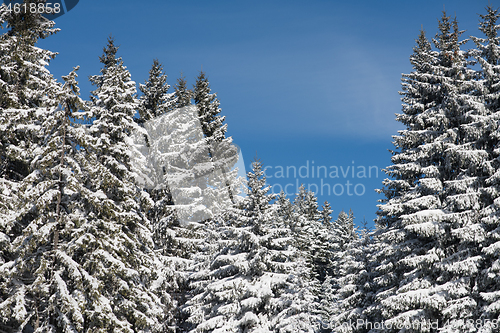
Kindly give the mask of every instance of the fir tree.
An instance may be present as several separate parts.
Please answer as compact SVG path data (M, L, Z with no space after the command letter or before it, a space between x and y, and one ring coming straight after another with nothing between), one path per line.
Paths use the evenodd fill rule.
M195 106L190 106L174 110L145 124L145 130L148 136L148 144L143 153L145 161L138 159L133 169L143 170L139 180L144 187L165 190L171 195L171 202L178 218L182 223L195 222L199 223L211 218L219 213L231 203L226 187L226 183L220 168L226 168L221 159L217 160L218 166L210 156L211 148L209 141L203 134ZM136 143L143 139L142 135L136 136ZM237 158L236 154L230 158Z
M100 71L101 75L95 75L88 77L92 84L99 88L104 84L105 76L108 69L117 65L121 60L121 58L117 58L116 55L119 48L115 43L114 36L110 35L107 40L107 45L103 49L103 55L98 58L103 65Z
M321 221L323 225L325 225L329 226L332 219L331 215L333 211L329 202L327 201L325 201L322 207L321 215L320 220Z
M475 57L480 65L482 70L477 91L479 100L473 105L476 112L471 116L473 118L468 132L474 134L475 146L487 152L488 158L483 164L484 187L481 197L484 207L480 227L475 230L477 241L480 242L482 262L476 288L479 298L478 305L481 309L479 319L484 322L485 331L494 329L490 321L498 319L500 312L498 306L500 302L500 285L498 264L500 255L498 248L500 212L496 203L500 195L500 183L499 173L500 165L498 161L499 151L498 152L499 142L498 128L500 102L498 97L499 93L500 71L500 39L498 35L499 25L497 24L500 14L489 5L486 9L486 15L480 15L481 20L478 29L484 34L485 38L471 37L476 44Z
M186 106L191 105L192 91L187 88L187 83L185 79L181 73L181 77L177 79L177 82L175 86L175 90L174 94L176 102L175 105L176 108L181 108Z
M56 53L36 47L38 40L43 39L57 32L54 22L48 20L39 13L34 13L21 11L17 13L13 10L9 11L5 4L0 4L0 24L9 30L0 37L0 108L29 108L43 106L54 106L55 94L58 88L54 79L46 67L50 60L54 58ZM30 3L26 0L23 2Z
M323 297L321 305L324 322L322 326L328 328L327 331L343 333L361 331L366 327L357 324L369 322L366 316L363 313L363 309L372 302L373 292L371 288L371 283L373 276L370 270L370 264L369 259L373 250L370 238L371 236L367 230L363 230L360 237L356 236L347 243L344 243L342 247L338 243L336 248L332 250L332 260L335 266L334 270L322 284ZM354 233L354 227L346 235Z
M52 109L43 124L45 143L37 153L33 166L34 171L22 181L17 223L24 226L20 235L12 238L13 258L2 267L3 277L1 291L4 300L1 309L3 324L17 331L71 331L88 332L118 330L125 332L144 330L163 332L167 329L165 322L169 300L159 288L163 288L162 266L152 251L152 244L146 224L135 222L131 207L129 211L122 210L118 203L104 194L103 187L96 176L111 177L110 172L88 153L93 142L83 128L70 122L70 117L77 117L83 113L75 113L85 105L79 97L75 71L64 77L65 83L58 95L61 107Z
M40 130L40 121L44 119L43 109L38 107L52 107L56 105L55 93L58 89L58 85L47 68L49 61L55 57L56 53L36 47L38 41L58 31L54 26L54 22L49 21L39 14L8 11L6 4L0 4L0 25L7 30L0 37L0 177L13 181L18 181L25 177L30 171L30 164L33 157L33 153L41 143ZM23 109L15 112L12 109Z
M314 297L309 290L300 265L300 259L290 242L289 230L275 227L275 209L270 203L272 196L268 194L269 186L265 185L264 173L260 162L253 162L253 172L248 173L248 192L239 209L233 210L227 225L220 228L219 250L213 256L206 268L193 275L193 295L184 310L190 315L188 321L193 324L192 332L221 331L243 332L247 331L280 332L313 332L315 318L311 314Z
M91 92L91 98L89 118L95 118L89 129L96 141L93 151L104 165L118 178L125 178L130 167L130 161L128 139L134 131L143 132L133 119L138 107L138 101L136 97L136 91L135 82L131 80L131 75L124 65L121 58L112 59L116 52L113 39L109 38L103 56L99 58L103 64L102 74L93 76L89 80L98 88ZM113 191L117 191L116 187Z
M481 189L484 185L484 164L489 154L476 144L477 129L482 130L473 123L477 113L472 96L477 74L469 68L468 54L459 48L465 41L458 40L461 34L456 19L452 21L444 12L439 24L439 31L433 41L437 51L432 51L422 31L410 60L415 69L410 75L403 75L403 113L396 118L408 127L393 138L397 151L393 152L392 163L387 172L393 179L384 181L386 198L380 208L377 223L380 229L375 236L380 243L374 259L376 273L375 284L378 289L374 304L365 312L373 322L386 322L392 325L401 325L416 321L434 322L438 319L443 331L454 331L454 327L447 325L455 320L477 319L477 295L475 291L475 282L481 261L477 250L484 231L480 223L483 204ZM463 325L463 331L473 328Z
M140 84L139 88L143 94L140 98L139 113L141 121L145 122L166 112L172 109L175 103L172 94L167 93L170 87L167 83L167 77L163 72L163 65L156 59L154 59L152 67L149 73L149 77L145 84Z
M308 191L302 184L294 200L293 207L294 213L288 223L296 242L298 248L302 253L302 255L305 259L308 266L308 270L315 281L315 288L319 288L319 284L324 281L328 273L329 259L330 254L329 245L329 240L332 236L327 224L321 223L321 214L318 208L317 199L312 191Z
M221 142L225 137L225 133L227 129L227 125L223 124L225 117L218 114L221 112L220 103L217 97L216 93L211 93L211 89L209 84L208 79L202 70L196 80L196 83L193 90L193 96L194 102L198 109L201 124L202 124L203 133L208 137L212 138L216 142Z
M340 212L336 221L335 220L336 241L340 247L340 248L344 248L346 245L351 243L356 237L356 229L354 226L354 217L351 209L348 214L343 211Z
M199 120L205 137L209 146L209 156L216 170L220 170L221 175L224 180L228 194L232 202L235 203L233 188L238 186L231 181L236 178L236 171L230 171L232 167L236 162L238 154L236 148L232 143L232 138L226 138L225 134L227 130L227 124L224 124L225 117L218 114L221 112L220 103L217 97L216 93L211 93L211 89L209 84L208 79L202 70L197 78L193 91L193 99L198 111Z

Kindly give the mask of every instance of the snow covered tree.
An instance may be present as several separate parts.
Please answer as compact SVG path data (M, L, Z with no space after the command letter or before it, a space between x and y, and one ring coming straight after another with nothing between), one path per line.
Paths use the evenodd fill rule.
M484 207L480 228L476 228L477 232L475 237L480 244L482 261L475 292L479 294L478 306L481 310L479 319L485 323L485 332L494 331L490 320L498 320L500 313L499 307L500 301L500 285L498 264L500 256L499 228L500 212L498 201L500 194L500 186L499 139L500 101L499 96L500 90L499 86L500 80L500 38L497 33L500 27L497 23L500 16L499 12L488 5L486 9L486 15L480 15L479 29L486 38L471 37L476 45L475 56L482 69L478 88L476 94L479 99L473 106L476 111L468 132L473 134L475 140L475 146L484 150L488 154L487 161L483 162L482 179L481 184L485 187L482 191L481 200Z
M38 14L9 12L7 7L3 2L0 6L0 26L7 31L0 36L0 240L0 266L7 264L16 257L11 241L22 233L24 225L16 221L20 215L17 205L22 195L19 190L20 183L31 171L31 163L35 156L35 152L43 143L43 121L51 111L46 108L57 105L55 94L59 87L47 68L48 62L55 57L55 53L41 49L36 46L37 41L55 33L54 22L47 20ZM5 293L0 291L0 302L4 299ZM7 284L5 275L1 281ZM5 322L1 321L0 328L4 327Z
M38 48L36 45L39 39L43 39L59 31L54 26L54 22L47 19L40 14L21 11L17 13L13 10L9 10L3 2L0 6L0 24L8 30L0 38L0 108L29 108L41 106L53 106L57 84L47 68L48 63L55 57L56 53Z
M124 332L135 332L141 330L165 332L169 313L170 300L164 291L165 286L162 266L152 250L151 236L146 223L136 217L130 203L126 210L113 198L105 195L105 186L100 180L114 177L93 155L88 154L94 141L81 126L70 123L70 117L77 117L83 114L76 112L85 106L79 97L75 71L64 77L65 83L58 94L59 107L51 109L42 126L45 143L37 152L32 164L33 172L21 181L17 216L15 223L23 226L21 235L7 234L12 244L12 257L0 267L2 279L0 286L1 303L0 310L2 324L11 331L102 332L117 330Z
M131 78L129 71L125 67L121 58L114 58L116 51L113 38L109 38L103 56L99 58L103 64L100 75L91 76L90 81L98 88L91 92L91 98L89 118L95 118L89 130L96 140L93 153L97 155L101 163L107 167L118 179L127 178L127 174L130 169L129 138L134 131L143 132L133 119L138 106L135 83ZM118 187L108 188L117 195ZM127 191L126 187L121 189Z
M139 117L138 122L142 124L173 109L175 102L173 95L168 93L170 87L167 83L167 77L163 72L163 65L156 59L154 59L151 70L149 72L149 77L145 84L138 85L142 95L139 100ZM154 235L166 234L162 227L156 222L166 218L170 220L175 220L172 207L169 207L173 204L171 192L168 187L158 189L145 189L149 194L153 202L153 206L148 211L148 216L153 223L156 231ZM145 140L144 145L149 146L149 140L148 135L144 135Z
M328 332L355 332L359 330L358 323L367 319L364 315L362 310L370 303L373 293L371 289L371 285L372 275L370 271L371 265L369 261L371 251L373 251L370 239L370 233L365 229L359 238L357 235L348 242L342 245L338 242L336 248L332 249L332 259L335 269L322 284L322 291L323 297L321 303L321 307L323 319L322 327ZM350 231L345 235L347 239L355 232L353 225ZM347 216L343 211L342 220Z
M324 243L328 244L324 250L326 254L322 256L325 273L324 277L321 281L320 301L321 305L320 310L323 320L323 327L333 329L343 323L349 322L350 317L347 321L341 320L337 320L337 316L342 312L341 308L344 296L342 293L350 291L355 287L354 283L358 273L362 273L360 268L364 266L359 262L362 258L359 254L363 254L366 249L360 246L354 225L354 217L351 210L348 215L342 210L336 220L331 222L326 226L328 230L327 237L324 237ZM329 207L326 202L322 213L331 219L328 213ZM344 305L345 310L350 308ZM355 255L352 251L357 251Z
M233 166L225 164L226 160L210 158L211 146L202 131L196 107L191 105L180 109L176 109L152 120L144 124L144 129L148 136L148 147L143 144L142 153L146 159L145 163L140 161L134 169L143 169L144 176L138 180L145 188L160 189L168 188L177 217L182 223L195 222L200 223L213 217L230 205L231 201L226 188L226 179L221 169ZM237 159L237 151L230 146L228 151L235 154L230 157L230 161ZM143 139L141 135L135 137L137 142Z
M167 84L167 76L163 72L163 65L156 59L154 59L152 67L149 73L149 77L145 84L140 84L139 88L143 94L140 98L139 113L141 121L144 122L160 115L172 109L175 102L173 99L173 94L169 94L168 91L171 86Z
M331 215L333 211L329 202L327 201L325 201L322 207L321 215L320 220L324 225L330 225L330 223L332 219Z
M326 277L330 254L329 245L329 240L331 237L329 226L321 222L321 214L318 208L317 199L313 192L309 191L302 185L301 185L293 203L293 213L287 222L291 231L298 248L307 262L311 276L315 279L317 283L321 283ZM319 284L315 286L319 289Z
M336 241L339 245L341 249L346 245L352 242L356 237L356 229L354 226L354 217L351 209L348 214L343 211L340 212L336 221L335 222L335 227Z
M225 133L227 129L227 124L223 124L225 117L218 114L221 112L220 103L217 97L216 93L211 93L211 89L209 84L208 79L202 70L196 80L196 83L193 89L193 96L194 102L198 109L200 120L205 136L212 138L216 141L220 142L225 137Z
M188 320L193 326L191 332L219 331L236 332L313 332L315 320L310 307L314 304L314 297L309 290L300 265L300 257L295 257L297 253L292 246L288 229L277 228L274 219L276 219L275 209L270 203L272 196L268 194L269 186L265 186L265 179L261 163L257 161L253 163L253 172L248 172L248 192L240 207L231 213L229 221L218 229L220 235L219 250L213 255L206 268L193 275L193 295L188 302L185 311L189 316Z
M37 107L47 107L56 106L55 93L58 89L58 85L47 68L49 61L55 57L55 53L36 47L37 41L55 33L58 29L54 29L54 22L49 21L39 14L10 12L3 2L0 6L0 25L7 31L0 36L0 177L14 181L20 180L29 173L29 166L33 157L32 153L40 143L40 120L44 118L42 110ZM24 109L13 113L13 109Z
M237 176L235 171L231 171L232 166L236 163L237 155L237 149L232 143L232 138L226 138L225 134L227 130L227 124L224 124L225 116L220 116L220 103L217 97L216 93L211 93L211 89L209 84L208 79L202 70L196 80L196 83L193 89L193 95L194 103L197 108L200 122L209 147L209 156L216 169L221 171L226 185L226 189L231 200L235 203L233 188L238 187L233 183Z
M116 66L121 60L121 58L117 58L116 54L117 54L119 47L115 45L114 36L110 35L107 40L107 45L103 49L103 55L98 58L103 65L100 71L101 75L94 75L88 78L92 84L99 88L104 84L104 79L106 72L108 68Z
M377 263L375 283L378 290L374 303L365 312L372 322L385 322L394 326L416 321L430 323L438 320L443 332L456 331L452 321L462 321L461 332L475 331L474 325L466 324L466 320L479 318L476 280L481 266L480 245L484 237L484 227L481 222L483 211L488 202L485 181L493 171L488 165L489 154L481 143L484 129L480 120L484 113L484 108L475 95L478 74L469 67L468 54L459 48L465 41L458 40L461 34L456 19L452 21L443 12L437 35L433 40L436 50L432 50L422 30L410 60L414 69L413 73L403 75L403 113L396 118L408 127L393 138L397 150L393 152L392 165L385 170L393 179L384 180L385 188L381 191L387 197L379 207L378 230L374 237L379 243L379 250L373 260Z
M117 54L113 39L109 39L103 55L100 59L103 64L101 75L91 76L91 82L98 87L92 93L88 118L95 118L88 131L93 136L93 143L88 152L95 155L99 163L105 167L105 171L95 176L95 180L100 188L127 216L124 220L133 230L138 224L152 231L155 227L147 218L151 209L155 208L155 203L147 193L135 183L138 178L136 165L132 161L132 156L137 155L136 146L133 141L132 135L138 133L142 137L148 133L133 120L139 104L136 97L135 82L130 80L130 74L124 65L121 58L112 59ZM172 277L173 271L164 264L166 273L169 277L165 279L166 283Z
M192 91L187 88L187 84L186 79L182 75L181 73L181 77L177 79L177 82L174 88L175 90L174 94L176 102L175 107L177 108L181 108L186 106L191 105Z
M199 120L197 108L192 105L174 110L143 123L148 139L148 144L141 142L144 136L140 131L134 134L136 146L140 144L141 154L132 158L132 169L141 171L136 176L136 182L151 193L152 207L146 215L150 217L154 231L154 238L157 250L165 256L164 261L173 271L171 289L180 305L184 302L187 275L194 269L191 264L191 259L196 253L197 257L208 255L207 248L210 248L209 239L213 243L218 239L210 226L232 203L227 193L224 179L217 171L210 157L208 141L204 135ZM176 313L179 326L182 330L184 318L182 313Z

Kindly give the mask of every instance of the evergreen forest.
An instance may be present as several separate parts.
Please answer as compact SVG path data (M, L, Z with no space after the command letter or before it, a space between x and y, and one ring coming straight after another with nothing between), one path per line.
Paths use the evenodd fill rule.
M434 37L421 30L409 59L413 70L401 77L402 108L395 118L406 128L394 134L392 156L378 192L382 194L374 229L356 227L353 211L332 214L331 202L319 203L315 194L304 187L293 197L272 194L266 180L263 161L255 158L245 180L238 177L234 166L239 152L229 135L218 97L211 89L207 74L201 70L192 86L181 76L171 88L161 62L153 59L148 79L137 86L119 54L115 39L110 36L100 56L101 71L89 77L93 89L88 99L82 98L78 84L78 66L59 80L50 73L49 65L57 53L38 47L38 41L59 32L54 22L37 13L15 13L4 4L0 5L0 271L0 333L67 333L268 332L285 333L374 332L500 332L500 35L500 12L489 5L479 17L477 36L465 36L456 19L443 11Z

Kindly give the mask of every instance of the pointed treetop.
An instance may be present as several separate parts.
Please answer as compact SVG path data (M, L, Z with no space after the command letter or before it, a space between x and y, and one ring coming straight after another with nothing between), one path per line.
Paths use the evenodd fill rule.
M325 201L322 207L321 216L321 222L325 225L329 225L332 219L332 217L331 215L333 211L329 202L327 201Z
M119 46L115 46L115 40L111 33L107 40L107 46L103 48L103 55L99 57L100 62L104 65L103 69L104 71L118 63L119 59L116 58L116 54L118 50Z
M79 70L79 66L77 66L67 75L62 77L64 81L64 85L62 86L60 98L59 99L61 103L64 103L63 107L66 108L67 113L73 112L77 112L84 108L84 103L80 96L80 89L78 85L78 81L76 80L78 76L76 72Z
M145 81L145 84L140 84L139 88L143 95L141 97L139 111L141 121L147 121L164 113L172 109L172 94L167 94L170 87L167 83L167 75L163 73L163 66L158 59L154 59L149 74L148 80Z
M183 74L181 72L181 77L177 79L177 82L174 88L175 90L174 94L176 99L176 102L175 107L177 108L181 108L186 106L191 105L192 90L187 89L187 82Z
M490 42L496 45L500 44L498 36L498 30L500 29L500 25L496 24L500 16L498 9L493 9L491 5L486 8L487 14L485 15L479 14L481 19L479 23L479 30L487 37Z
M198 109L199 116L204 135L213 139L214 141L219 142L225 138L225 133L228 125L223 124L225 117L218 114L221 112L219 99L218 101L216 93L212 93L208 79L206 76L205 72L201 71L196 80L193 91L193 96L194 102Z

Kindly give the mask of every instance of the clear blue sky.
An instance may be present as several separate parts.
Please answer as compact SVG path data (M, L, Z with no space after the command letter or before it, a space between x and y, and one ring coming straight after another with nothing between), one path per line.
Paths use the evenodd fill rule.
M378 194L373 189L381 187L385 174L369 168L375 166L380 169L390 165L391 136L402 126L394 121L394 114L401 111L401 103L399 94L401 74L411 72L409 58L421 25L430 37L434 37L444 4L448 14L457 15L460 27L466 30L464 36L477 35L478 13L483 13L488 1L471 0L467 1L371 1L367 0L349 1L318 0L308 1L281 0L277 1L138 1L122 0L88 1L82 0L73 10L55 20L61 32L41 42L40 46L60 53L48 68L58 79L80 64L79 78L83 97L87 99L92 88L87 79L89 75L98 74L101 67L98 59L109 35L113 35L120 46L119 53L137 83L145 82L154 57L163 63L169 84L173 86L182 71L191 87L201 67L207 73L213 91L217 92L228 127L228 133L241 148L247 166L257 153L268 168L269 182L276 191L288 184L288 192L295 192L296 182L319 186L319 201L329 200L336 216L342 210L352 208L358 223L365 217L371 227L376 216ZM324 168L320 168L321 178L316 175L318 166L325 166L329 173L324 177ZM310 177L294 177L293 169L305 176L308 168ZM356 173L353 179L351 169L354 164ZM316 174L312 178L313 160ZM363 166L367 172L363 179Z

